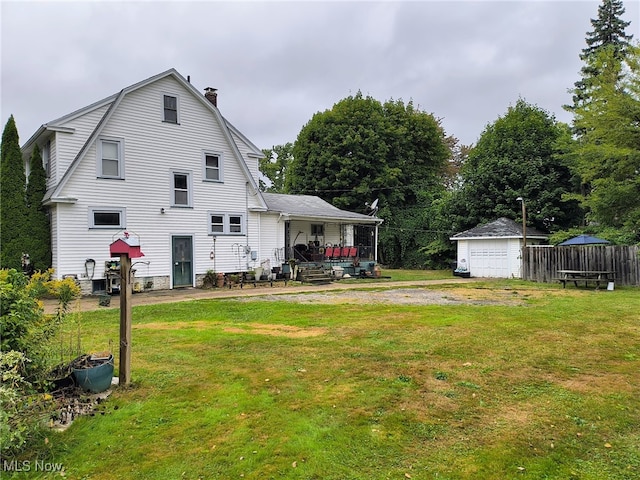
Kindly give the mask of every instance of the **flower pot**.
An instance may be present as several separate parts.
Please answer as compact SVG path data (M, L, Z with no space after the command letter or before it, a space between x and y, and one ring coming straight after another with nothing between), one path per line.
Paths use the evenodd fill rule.
M77 385L87 392L95 393L99 393L107 390L111 385L114 369L114 359L112 354L107 357L98 357L85 355L80 357L72 362L72 373Z
M263 273L263 268L261 267L256 267L255 270L255 278L260 281Z

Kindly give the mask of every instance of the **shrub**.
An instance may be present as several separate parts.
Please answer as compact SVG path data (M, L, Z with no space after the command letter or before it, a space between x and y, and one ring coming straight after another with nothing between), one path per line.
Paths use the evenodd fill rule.
M79 294L79 288L72 279L58 280L50 280L52 271L36 273L29 279L21 272L12 269L0 271L0 374L2 378L2 384L0 388L0 441L3 457L16 454L23 448L42 430L43 420L47 418L52 406L50 396L42 395L47 387L46 377L49 369L49 341L64 320L70 301ZM55 315L45 315L42 302L38 299L45 295L52 295L58 299L58 308Z

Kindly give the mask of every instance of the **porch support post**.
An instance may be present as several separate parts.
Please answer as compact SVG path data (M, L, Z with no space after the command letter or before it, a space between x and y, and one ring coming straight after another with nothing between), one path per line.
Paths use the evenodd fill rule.
M375 263L377 263L378 259L378 230L379 226L377 222L375 225L375 240L374 259Z

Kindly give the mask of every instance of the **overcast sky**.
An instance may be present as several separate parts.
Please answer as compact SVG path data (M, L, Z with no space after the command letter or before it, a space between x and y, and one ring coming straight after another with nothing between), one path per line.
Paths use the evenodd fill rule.
M553 1L391 1L383 2L291 1L97 2L46 2L1 0L1 103L2 127L13 113L23 145L40 125L119 91L125 87L173 67L201 91L210 86L219 89L218 104L222 114L261 149L293 141L314 113L330 109L336 102L359 91L378 100L401 99L439 117L447 134L456 136L463 144L475 143L486 125L505 113L521 97L555 115L558 120L569 122L571 118L561 107L572 100L566 89L573 87L582 65L579 56L600 1L557 0ZM633 22L626 30L640 40L640 0L625 0L625 19Z

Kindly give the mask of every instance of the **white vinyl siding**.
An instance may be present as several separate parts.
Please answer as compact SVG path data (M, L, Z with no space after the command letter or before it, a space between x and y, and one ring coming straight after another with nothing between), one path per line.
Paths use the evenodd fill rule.
M213 244L208 224L208 211L243 215L244 236L221 234L217 237L215 267L217 272L232 272L245 269L247 260L233 254L233 245L238 243L259 249L258 226L260 215L248 213L248 209L257 206L256 195L246 189L247 179L215 117L206 105L189 93L173 77L166 77L125 95L100 133L100 138L125 138L126 181L106 181L96 178L96 141L90 148L60 193L62 197L77 198L76 204L57 204L59 227L56 274L84 274L84 262L88 257L96 260L95 278L103 278L103 264L110 258L109 249L114 229L88 229L87 210L90 206L126 206L126 228L139 235L144 259L150 263L138 269L136 277L171 275L171 235L192 235L195 275L203 274L214 266L210 254ZM173 172L189 173L190 177L190 208L172 208ZM204 181L203 152L219 154L222 160L224 183ZM180 127L161 121L163 97L165 93L179 95ZM72 152L65 148L72 160L86 140ZM57 138L72 138L77 134L56 133ZM272 248L264 248L260 260L270 255ZM103 117L95 115L92 130Z
M55 132L55 141L52 145L51 156L51 185L56 184L64 174L80 151L109 107L108 104L72 119L61 125L62 127L74 129L74 133ZM87 158L91 158L90 155L95 155L95 144L88 153ZM96 169L94 167L92 170L94 178Z
M257 147L247 144L247 140L239 136L232 128L231 132L232 136L256 184L258 184L260 176L259 167L259 159L264 155Z

